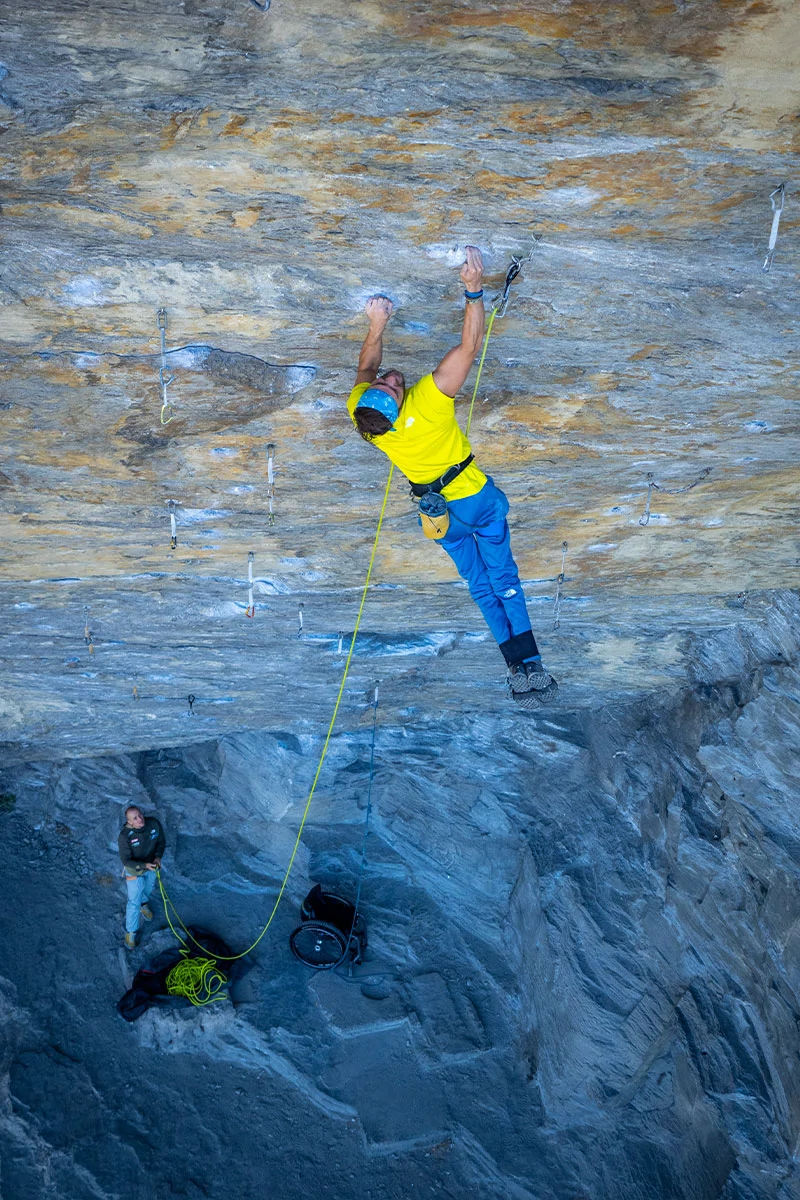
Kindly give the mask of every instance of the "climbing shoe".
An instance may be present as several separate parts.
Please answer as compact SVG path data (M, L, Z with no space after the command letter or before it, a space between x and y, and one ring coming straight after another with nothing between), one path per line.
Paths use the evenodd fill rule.
M126 949L131 950L136 949L136 936L132 933L126 932L125 939L125 945Z
M143 918L147 921L151 921L153 918L153 913L151 909L148 905L145 904L141 906L140 911Z
M532 662L515 664L509 669L508 680L510 693L515 702L524 710L532 711L554 700L558 692L557 682L544 668L539 660Z

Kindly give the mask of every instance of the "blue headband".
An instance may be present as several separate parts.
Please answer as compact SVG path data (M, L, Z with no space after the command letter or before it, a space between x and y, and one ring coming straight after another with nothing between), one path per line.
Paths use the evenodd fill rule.
M399 407L396 400L386 392L379 388L368 387L357 402L356 409L363 408L370 408L376 410L386 416L392 424L392 429L399 415Z

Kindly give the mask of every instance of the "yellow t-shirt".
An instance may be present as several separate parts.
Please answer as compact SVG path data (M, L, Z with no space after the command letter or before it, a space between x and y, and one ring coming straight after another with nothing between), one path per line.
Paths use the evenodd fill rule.
M374 438L375 443L411 482L423 484L431 482L468 457L471 452L469 443L457 424L454 399L441 392L435 383L432 374L428 374L406 391L395 429ZM442 493L447 500L454 500L478 494L488 478L473 462L451 483L444 488ZM347 407L352 419L358 401L370 383L357 384L349 396Z

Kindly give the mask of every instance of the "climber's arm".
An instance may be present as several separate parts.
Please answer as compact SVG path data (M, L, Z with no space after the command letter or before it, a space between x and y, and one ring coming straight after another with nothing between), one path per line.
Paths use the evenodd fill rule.
M381 296L373 296L366 302L365 311L369 319L370 326L359 355L356 384L373 383L381 364L383 353L383 332L393 310L392 302L388 298Z
M453 398L465 382L482 342L484 332L485 316L483 300L467 301L460 344L448 352L433 373L433 379L440 391ZM466 250L467 260L461 270L460 277L468 292L481 292L483 266L480 251L475 247L467 246Z

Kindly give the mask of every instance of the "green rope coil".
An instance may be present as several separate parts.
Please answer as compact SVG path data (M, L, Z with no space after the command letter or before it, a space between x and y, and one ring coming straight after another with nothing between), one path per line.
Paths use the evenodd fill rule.
M172 968L167 977L166 982L168 994L184 996L195 1006L202 1006L226 998L220 992L227 985L227 977L222 973L214 959L194 957L184 957Z

